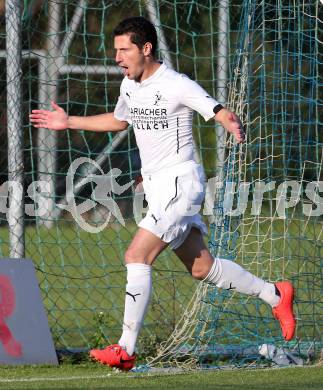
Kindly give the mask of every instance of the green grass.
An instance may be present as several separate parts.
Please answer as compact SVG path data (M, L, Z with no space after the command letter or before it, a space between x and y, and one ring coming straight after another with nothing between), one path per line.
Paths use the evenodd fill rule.
M123 254L138 227L131 221L127 221L126 228L116 224L112 224L100 234L91 234L81 230L77 225L62 221L51 229L29 225L26 229L26 257L30 257L34 262L56 348L68 347L73 348L103 346L117 341L120 336L124 303L125 271L123 264ZM287 277L292 279L297 289L297 305L298 325L297 336L303 341L310 343L314 340L319 340L320 284L320 260L322 256L322 245L319 238L322 230L320 221L303 223L296 219L290 221L274 220L257 221L252 219L250 223L247 215L240 230L241 235L237 242L238 262L257 275L268 279L275 280ZM171 251L167 250L157 260L153 269L153 297L138 344L139 356L152 355L158 343L166 339L179 319L197 285ZM207 315L208 329L204 334L206 338L212 337L211 343L219 344L258 345L264 342L281 343L279 325L273 319L268 306L253 298L235 294L225 301L225 310L221 311L224 306L215 289L214 295L209 294ZM8 229L4 226L0 231L0 256L8 256Z
M92 364L74 366L70 365L64 365L57 367L20 367L14 368L0 367L0 388L20 390L24 389L33 390L84 389L88 390L109 389L213 389L226 390L230 389L249 390L321 390L323 382L323 366L274 369L240 370L229 370L177 373L179 374L151 374L116 373L105 367L97 366Z
M124 266L124 253L138 227L132 222L128 222L126 228L119 225L111 225L100 234L91 234L83 231L73 224L61 223L53 229L26 227L26 257L31 258L35 264L44 304L47 310L50 325L56 347L94 347L93 339L97 339L99 334L105 334L105 343L115 342L120 335L122 321L126 278L126 270ZM144 336L156 337L160 341L166 338L172 331L197 284L190 276L171 251L167 250L157 261L153 273L154 287L151 305L146 317ZM0 255L8 257L8 228L0 228ZM104 321L97 321L100 312L104 313ZM147 349L147 344L141 349Z

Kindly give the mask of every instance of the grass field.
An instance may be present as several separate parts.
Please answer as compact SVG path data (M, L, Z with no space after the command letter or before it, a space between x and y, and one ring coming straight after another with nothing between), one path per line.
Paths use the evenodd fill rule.
M121 329L124 300L124 291L126 280L126 270L124 266L124 252L138 226L132 223L127 223L127 227L111 226L100 234L91 234L78 229L77 226L61 223L57 228L49 229L30 226L26 227L26 256L32 259L35 265L44 303L48 313L48 317L56 347L69 347L73 348L92 347L99 343L105 344L116 341ZM154 286L153 296L149 312L146 317L145 335L161 341L170 334L197 284L190 276L173 254L169 250L160 257L153 272ZM1 256L8 256L8 228L0 228ZM140 347L146 354L150 353L150 346L146 343Z
M103 232L95 235L82 231L75 225L63 222L51 229L32 225L26 227L26 257L32 258L36 267L43 298L56 348L78 348L104 346L117 341L121 330L124 298L125 270L123 263L123 254L137 227L134 223L128 222L126 228L113 224ZM242 238L238 240L238 251L242 254L238 259L246 268L257 275L274 280L289 276L297 288L298 339L310 343L314 340L320 341L319 307L320 303L320 273L319 264L322 257L322 246L318 238L322 233L321 223L302 225L297 221L288 222L279 220L274 223L267 221L258 223L245 224L242 230ZM142 358L148 355L154 355L156 346L171 333L193 293L197 284L168 249L157 261L153 270L153 297L138 344L138 350ZM281 343L279 325L273 319L269 307L258 300L235 294L227 302L226 311L221 311L222 305L214 296L210 295L208 303L208 323L211 329L206 335L212 334L213 344L258 345L264 342ZM8 256L8 228L0 228L0 256Z
M237 370L229 370L177 373L179 374L149 374L117 373L105 367L88 364L83 365L64 365L57 367L22 367L18 368L0 367L0 388L8 390L20 390L24 389L35 390L84 389L88 390L111 389L216 389L226 390L230 389L247 390L323 390L323 366L302 367L277 369Z

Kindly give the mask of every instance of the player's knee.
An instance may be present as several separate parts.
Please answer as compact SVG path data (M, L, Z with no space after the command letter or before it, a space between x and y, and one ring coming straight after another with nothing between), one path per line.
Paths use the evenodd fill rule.
M204 280L207 276L209 272L209 268L205 267L193 267L191 273L193 277L194 278L198 280Z
M142 254L136 249L131 247L127 249L124 256L125 256L125 262L126 264L135 263L145 263L145 260Z

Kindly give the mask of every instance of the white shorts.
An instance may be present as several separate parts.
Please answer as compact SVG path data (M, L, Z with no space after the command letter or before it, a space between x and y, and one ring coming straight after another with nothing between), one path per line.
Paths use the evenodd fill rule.
M143 175L143 185L146 199L148 203L148 211L146 215L139 224L139 227L146 229L154 234L170 245L171 249L176 249L184 242L192 227L197 227L205 236L207 233L207 228L203 221L199 213L205 193L205 184L204 175L202 167L193 161L188 161L174 166L169 169L163 170L151 175Z

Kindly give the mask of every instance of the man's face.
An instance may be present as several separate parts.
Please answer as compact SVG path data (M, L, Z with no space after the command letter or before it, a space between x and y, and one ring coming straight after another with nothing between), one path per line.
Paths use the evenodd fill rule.
M124 35L116 36L114 39L114 47L116 51L115 59L117 63L122 69L125 76L132 80L140 81L140 79L144 70L145 62L145 57L142 50L138 48L138 46L131 42L129 33Z

